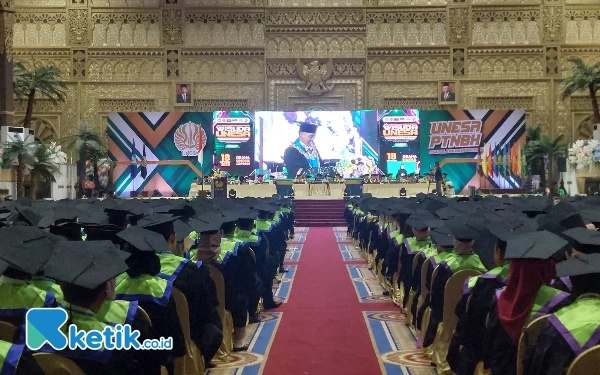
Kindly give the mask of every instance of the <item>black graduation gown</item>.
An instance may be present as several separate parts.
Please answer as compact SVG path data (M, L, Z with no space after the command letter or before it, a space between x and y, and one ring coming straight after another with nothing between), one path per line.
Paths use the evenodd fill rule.
M23 352L20 357L16 370L15 375L46 375L37 363L35 359L33 358L32 353L27 352Z
M257 275L260 280L261 284L260 296L263 298L263 303L268 307L274 304L272 288L273 279L276 274L277 263L274 263L270 253L270 244L269 239L264 232L258 232L257 236L260 237L260 243L257 245L251 245L250 248L255 252L256 260L256 265ZM255 313L256 309L253 310L254 302L251 302L249 307L251 316ZM259 304L257 300L255 304Z
M161 371L161 365L170 366L169 357L176 357L180 356L172 352L159 350L114 350L107 364L103 364L91 359L71 358L87 375L103 375L107 374L124 375L130 374L151 375L160 375ZM140 336L139 341L142 342L147 339L156 339L160 337L155 331L153 326L148 325L145 318L137 311L132 324L132 330L136 330L140 331ZM65 351L58 354L69 357L69 352Z
M576 357L576 356L569 344L553 325L548 322L542 331L535 346L527 348L524 365L524 373L528 375L566 375L569 367Z
M182 330L177 313L175 301L172 296L170 296L168 302L165 306L160 305L152 301L138 301L138 305L144 309L150 318L152 326L158 337L173 337L173 348L170 352L166 351L173 358L185 356L185 342Z
M517 351L518 347L506 332L503 327L498 316L497 305L497 300L495 297L495 301L488 317L485 333L486 334L484 342L488 347L484 349L484 363L486 368L490 369L493 375L516 375ZM572 299L568 297L552 308L549 312L551 314L572 303ZM524 372L528 375L530 372ZM538 343L541 345L541 341Z
M283 158L285 164L287 169L287 178L295 178L297 174L300 169L307 170L309 166L308 160L295 148L292 145L285 150ZM319 158L321 165L323 161Z
M423 341L423 346L427 347L433 344L439 323L443 321L444 296L445 288L447 282L453 273L448 267L439 266L437 276L431 286L429 298L430 302L431 312L430 319L428 327L422 327L426 330Z
M192 339L199 348L203 355L206 363L209 363L218 350L223 339L222 324L217 310L218 304L218 300L216 294L216 287L207 268L202 266L198 268L194 262L188 262L181 271L173 282L173 286L182 292L186 298L189 306L190 326L190 334Z
M401 268L398 280L404 283L404 298L401 305L405 308L408 301L411 283L412 281L412 272L413 258L415 257L415 253L409 254L409 253L403 241L400 247L400 260Z
M426 279L426 286L429 291L429 293L425 298L421 308L417 311L416 324L417 329L422 330L422 325L423 317L426 310L430 305L431 282L433 274L435 267L431 262L427 268Z
M493 307L495 303L495 296L496 290L506 286L499 278L484 278L480 277L470 293L466 293L462 298L458 304L455 311L459 319L449 347L449 351L447 357L448 362L452 370L458 375L472 375L477 365L484 357L483 349L485 346L483 341L485 336L484 332L486 328L486 320L489 312ZM470 297L470 301L467 309L467 303Z
M224 276L225 284L225 293L226 309L231 312L235 328L246 327L249 304L249 296L252 292L252 288L254 285L254 277L250 263L252 260L249 253L249 248L246 246L238 248L237 256L230 256L226 264L216 265Z
M416 260L417 265L412 274L411 280L409 286L410 289L414 291L413 303L411 307L411 311L413 319L410 323L414 326L416 326L417 314L418 300L421 294L421 280L422 268L423 264L426 259L426 256L424 252L419 252L413 260L413 264Z

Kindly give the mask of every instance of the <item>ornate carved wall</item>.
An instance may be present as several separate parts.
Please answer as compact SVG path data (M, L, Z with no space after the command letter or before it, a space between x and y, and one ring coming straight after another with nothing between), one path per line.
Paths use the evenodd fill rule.
M80 120L102 128L106 113L113 111L205 111L221 109L242 109L299 110L312 108L337 109L409 107L428 109L444 108L438 104L438 81L458 80L458 108L524 108L529 112L529 123L540 123L554 134L563 133L572 138L585 131L579 128L580 123L588 121L591 107L584 94L567 102L560 99L560 83L569 68L568 57L580 56L589 62L600 62L600 2L596 0L164 0L14 0L15 15L12 33L15 58L28 64L51 64L61 68L69 90L68 102L59 106L41 101L36 107L37 122L48 138L61 137L71 132ZM298 78L296 62L299 57L304 64L316 59L322 62L333 59L333 76L326 84L334 84L333 89L319 96L311 96L297 89L303 82ZM175 83L192 83L192 104L187 107L175 106ZM23 117L24 104L16 101L16 121Z

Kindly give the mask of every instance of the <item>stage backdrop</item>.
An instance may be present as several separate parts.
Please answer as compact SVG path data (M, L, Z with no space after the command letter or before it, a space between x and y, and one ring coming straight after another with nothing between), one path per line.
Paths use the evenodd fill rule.
M147 113L111 113L108 117L109 157L118 164L113 174L115 190L119 196L130 196L131 191L147 191L151 194L156 188L166 197L174 193L181 197L187 195L194 177L209 174L212 168L214 150L213 119L213 112L201 113L178 113L149 112Z
M453 184L457 194L466 194L468 186L487 188L514 189L523 187L527 175L525 157L526 130L525 125L525 110L438 110L436 111L421 111L419 116L420 122L421 168L423 174L433 168L436 161L440 162L442 170Z

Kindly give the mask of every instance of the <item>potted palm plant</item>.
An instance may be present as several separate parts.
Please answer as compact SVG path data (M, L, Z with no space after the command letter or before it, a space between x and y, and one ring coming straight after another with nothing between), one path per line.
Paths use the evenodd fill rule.
M16 62L14 66L13 86L15 95L20 98L26 98L27 102L26 113L24 123L24 128L30 128L33 116L33 107L35 102L36 96L40 96L49 99L54 102L64 102L66 94L66 85L60 80L61 70L58 68L50 66L42 66L36 67L31 71L21 62Z
M568 61L572 63L571 72L570 76L562 82L563 91L562 94L562 99L564 100L579 91L588 90L592 106L595 126L593 130L597 130L598 124L600 124L600 111L597 100L597 92L600 87L600 63L592 65L586 65L584 61L578 57L571 57Z
M34 154L37 144L34 142L27 142L20 139L16 139L3 145L2 162L2 168L15 170L17 190L17 198L23 198L24 194L24 177L33 164L35 159Z
M79 196L83 195L83 186L82 182L85 182L85 166L87 161L91 161L93 166L94 183L96 187L100 186L98 167L98 162L106 155L106 147L104 139L100 133L86 123L81 123L77 133L63 139L63 143L65 147L77 153L79 157L78 163L79 185Z
M31 199L37 199L37 195L39 183L43 181L48 182L56 182L56 176L61 174L60 166L66 163L66 154L61 151L61 147L55 143L47 144L38 143L33 153L34 159L29 174L31 181Z
M540 177L542 187L546 187L546 175L544 166L547 161L548 173L548 178L550 186L553 186L554 180L553 176L554 172L554 163L558 157L565 157L567 146L564 140L564 135L561 134L553 139L544 134L540 134L538 140L533 140L527 143L526 156L527 160L534 165L541 166Z

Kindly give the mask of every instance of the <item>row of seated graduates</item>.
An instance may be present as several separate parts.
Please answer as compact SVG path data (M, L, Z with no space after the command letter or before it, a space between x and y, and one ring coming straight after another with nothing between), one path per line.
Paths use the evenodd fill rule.
M585 350L589 361L579 357L585 373L591 362L598 369L600 348L600 316L593 309L600 306L600 233L596 230L600 225L600 199L596 197L565 197L558 203L543 197L481 197L448 199L422 195L415 198L374 199L370 197L356 198L349 201L346 208L348 233L359 247L407 317L406 322L418 335L418 344L440 374L571 374L568 369ZM574 365L572 374L580 374L581 369Z
M212 360L236 350L245 350L242 335L248 322L259 322L258 308L261 298L265 309L278 307L273 298L272 289L273 277L267 281L264 276L276 274L285 254L285 241L293 232L293 214L289 200L248 198L231 200L127 200L123 199L43 201L22 200L0 204L0 304L0 368L3 374L41 374L61 364L80 374L165 374L202 373ZM140 332L140 340L173 337L171 350L148 351L104 350L66 350L57 352L47 344L34 353L24 346L25 315L30 308L59 307L68 312L70 323L82 330L99 329L126 323ZM223 283L224 296L218 296L217 287ZM187 259L182 255L194 250L197 254Z

